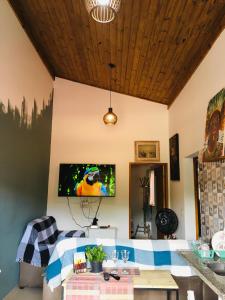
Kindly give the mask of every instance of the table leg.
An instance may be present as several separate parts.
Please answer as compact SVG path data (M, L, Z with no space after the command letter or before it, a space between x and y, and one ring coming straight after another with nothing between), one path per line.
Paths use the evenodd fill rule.
M179 300L179 290L176 290L176 300Z

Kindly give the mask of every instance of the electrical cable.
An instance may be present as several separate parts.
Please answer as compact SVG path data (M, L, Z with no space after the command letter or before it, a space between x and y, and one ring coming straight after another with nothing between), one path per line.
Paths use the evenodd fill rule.
M100 198L97 210L95 214L95 216L93 220L92 225L94 226L98 225L97 222L98 222L97 215L101 204L102 200L103 197L100 197Z
M67 198L67 202L70 214L75 224L81 228L87 228L91 226L91 225L95 225L92 223L97 222L97 218L96 218L101 204L102 200L103 197L100 197L99 203L96 211L95 216L93 219L93 222L89 225L87 225L83 226L78 223L75 218L72 212L71 205L70 207L69 197L65 197ZM82 206L81 206L83 214L84 214Z
M101 196L99 202L96 213L95 214L95 219L97 216L97 214L99 210L102 200L102 198Z
M75 224L81 228L87 228L91 226L91 224L89 225L83 226L78 223L73 215L69 200L69 197L65 197L67 198L67 202L70 214Z
M85 203L81 202L81 208L83 216L87 219L93 219L93 217L90 217L90 213L91 207L90 209L90 204L88 201L88 215L87 217L84 211L84 207L85 209L84 204Z

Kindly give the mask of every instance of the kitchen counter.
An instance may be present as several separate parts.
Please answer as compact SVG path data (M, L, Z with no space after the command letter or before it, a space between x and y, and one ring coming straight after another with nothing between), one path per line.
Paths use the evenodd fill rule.
M179 254L188 262L190 266L194 267L198 276L202 279L203 282L207 285L220 297L219 299L225 300L225 276L221 276L216 274L209 268L204 264L203 259L201 259L195 254L191 251L179 251Z

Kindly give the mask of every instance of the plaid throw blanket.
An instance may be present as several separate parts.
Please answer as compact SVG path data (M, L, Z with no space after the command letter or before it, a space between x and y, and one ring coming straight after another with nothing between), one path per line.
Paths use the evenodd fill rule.
M111 279L105 282L102 275L81 275L73 274L67 281L63 283L64 289L64 299L67 300L106 300L104 299L111 300L133 300L133 287L132 278L125 276L121 277L120 281L115 281L117 280Z
M43 267L47 266L50 257L54 249L57 240L58 241L64 239L68 237L85 237L84 231L77 230L69 231L60 231L57 229L56 220L51 216L46 216L36 219L28 223L24 234L18 248L16 260L18 262L25 262L33 265L39 267Z
M177 252L177 250L186 250L191 248L190 242L183 240L125 240L103 239L80 239L72 238L58 242L51 256L45 275L49 286L51 290L60 285L62 281L66 279L69 274L73 269L73 257L75 252L84 252L87 246L93 246L102 244L103 248L107 255L108 259L103 263L103 267L113 267L114 265L110 259L112 250L117 250L120 254L122 249L130 251L129 260L126 264L127 267L136 267L147 270L162 269L170 270L173 275L178 276L190 276L195 274L193 270L181 256ZM124 267L124 263L122 261L120 256L119 258L118 267Z

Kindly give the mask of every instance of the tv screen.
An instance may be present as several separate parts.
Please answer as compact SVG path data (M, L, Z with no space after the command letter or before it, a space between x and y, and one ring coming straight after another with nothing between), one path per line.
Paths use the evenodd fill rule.
M58 196L63 197L115 197L115 165L111 164L60 164L59 173Z

